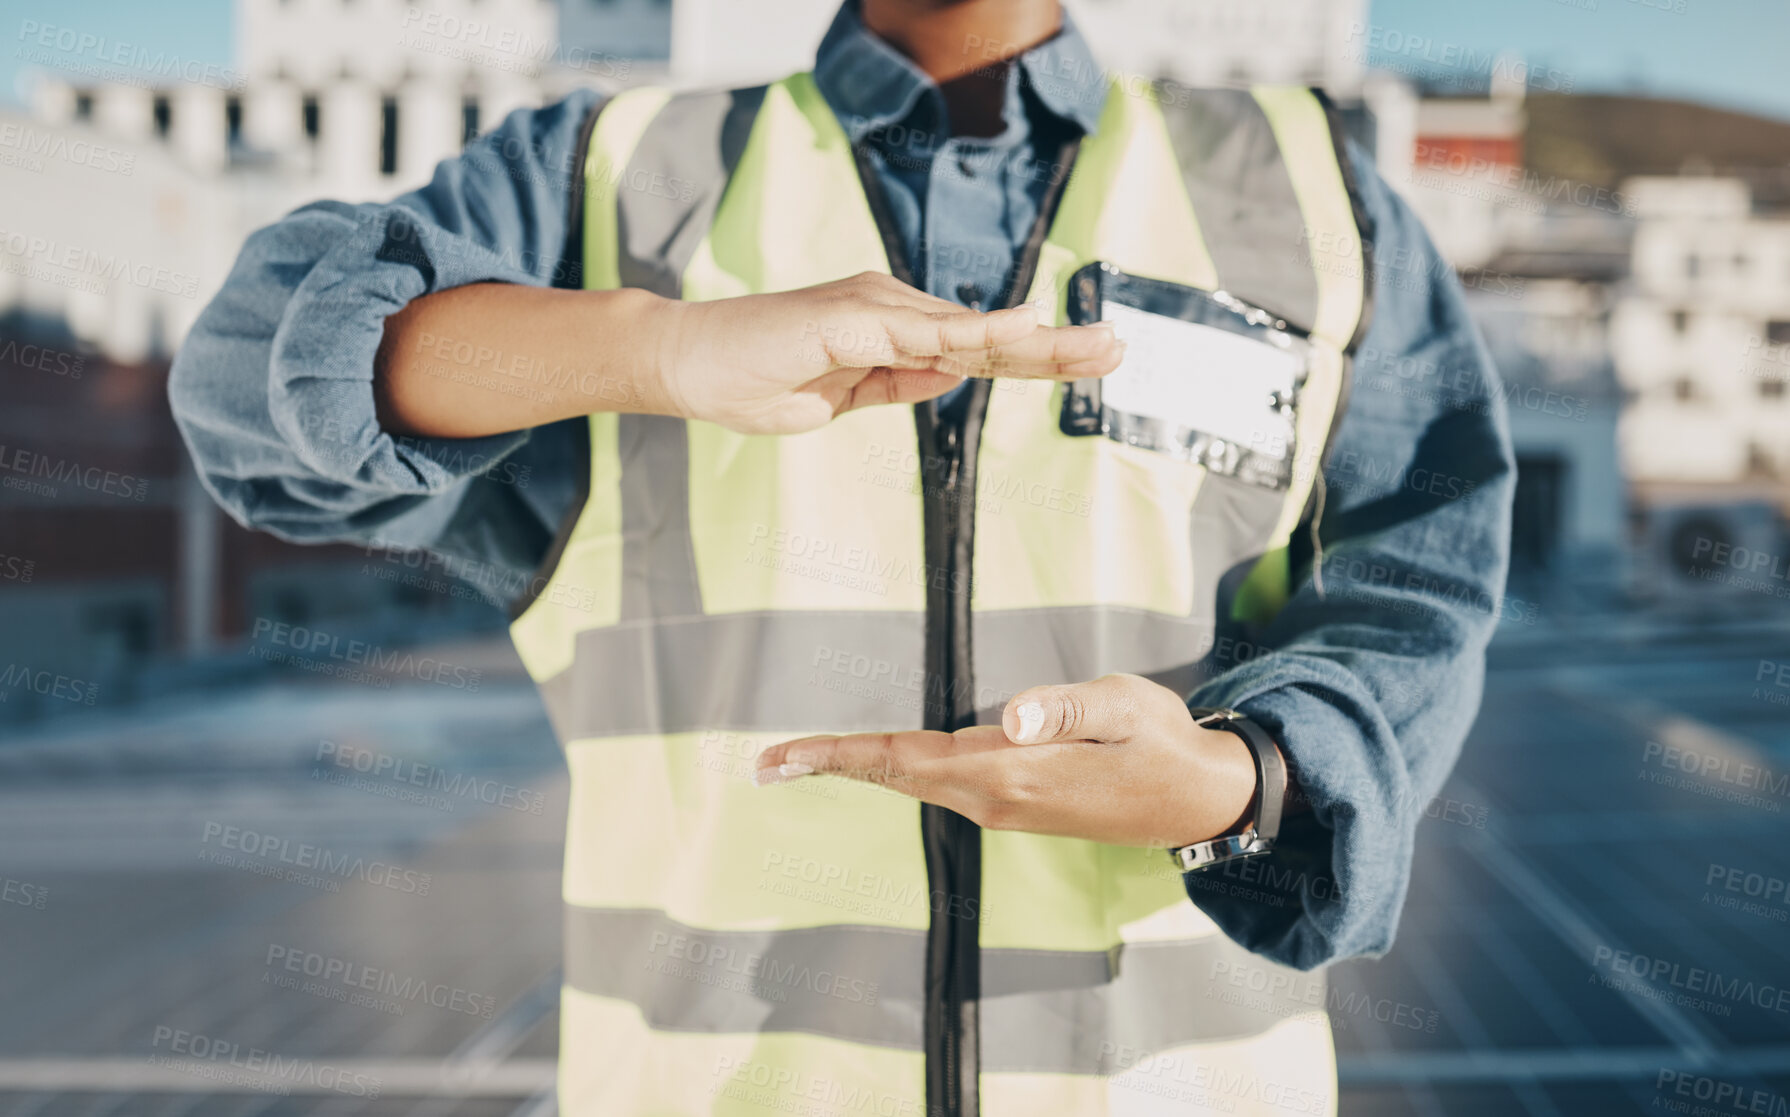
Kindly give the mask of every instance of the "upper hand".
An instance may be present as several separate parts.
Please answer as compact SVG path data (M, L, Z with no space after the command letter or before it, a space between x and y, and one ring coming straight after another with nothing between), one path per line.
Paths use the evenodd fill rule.
M677 413L745 433L788 434L819 428L843 412L872 404L917 402L939 396L969 377L1072 379L1103 376L1118 366L1123 347L1108 326L1045 327L1031 305L981 314L924 293L884 274L868 272L844 280L792 291L693 303L672 303L656 378Z
M953 733L918 731L809 737L772 746L759 756L756 779L761 785L816 773L865 780L952 810L989 829L1029 831L1123 845L1176 847L1235 832L1250 812L1255 790L1255 765L1246 745L1233 733L1198 727L1180 695L1136 675L1108 675L1087 683L1029 688L1008 701L1000 726L976 726Z

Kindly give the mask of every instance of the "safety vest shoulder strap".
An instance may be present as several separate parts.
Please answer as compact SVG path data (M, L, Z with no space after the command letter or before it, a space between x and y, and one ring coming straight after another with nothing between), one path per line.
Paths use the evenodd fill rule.
M728 182L743 153L768 86L674 93L650 86L624 91L602 107L592 133L584 164L586 288L638 287L671 298L679 297L683 271L712 223Z
M1162 82L1155 94L1221 288L1247 302L1264 307L1342 350L1351 351L1369 321L1372 282L1362 205L1339 113L1320 91L1292 86L1258 86L1247 90L1197 89Z

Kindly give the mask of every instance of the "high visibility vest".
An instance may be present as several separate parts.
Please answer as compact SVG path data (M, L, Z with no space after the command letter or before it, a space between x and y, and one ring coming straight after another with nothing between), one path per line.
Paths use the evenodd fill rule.
M929 407L872 406L800 436L746 436L703 422L609 412L591 416L585 499L553 548L550 580L513 623L513 637L565 747L572 787L566 853L560 1104L567 1115L860 1113L892 1117L1333 1112L1337 1084L1321 979L1276 967L1232 944L1192 902L1170 858L1153 850L978 828L958 815L861 782L818 776L760 789L748 779L759 749L800 735L991 724L1016 690L1124 671L1183 681L1210 652L1219 615L1267 616L1287 594L1286 545L1306 510L1366 302L1353 194L1326 105L1307 89L1141 90L1114 84L1098 123L1053 182L1049 222L1025 248L1026 296L1064 303L1067 277L1089 261L1209 291L1227 290L1309 332L1314 356L1297 409L1293 479L1277 489L1106 437L1070 437L1059 428L1062 385L1016 380L972 382L967 420L943 423ZM582 267L587 288L639 287L691 301L795 289L901 264L873 182L808 74L751 89L688 94L641 88L617 95L594 119L584 163Z

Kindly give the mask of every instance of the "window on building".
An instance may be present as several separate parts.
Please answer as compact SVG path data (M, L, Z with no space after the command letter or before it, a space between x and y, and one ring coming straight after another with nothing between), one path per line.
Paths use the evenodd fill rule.
M399 118L397 100L393 97L382 98L380 152L380 174L390 175L396 172Z
M166 95L156 95L152 101L152 112L154 124L154 129L157 135L165 139L170 134L171 128L172 114L171 99Z
M1778 377L1769 377L1760 381L1758 385L1758 393L1762 398L1775 399L1785 398L1786 392L1786 380Z
M1758 441L1749 442L1746 472L1751 478L1772 479L1777 476L1776 462L1772 454Z
M1689 314L1687 310L1674 310L1671 315L1673 331L1678 334L1683 334L1688 330Z
M1679 377L1673 383L1673 394L1676 399L1682 401L1688 401L1697 397L1696 382L1691 377Z
M476 98L468 97L463 100L462 107L462 142L463 146L472 142L479 135L480 117L479 103Z
M225 102L226 140L228 145L233 147L239 145L241 141L243 114L242 99L238 96L227 96Z
M1511 521L1512 533L1510 549L1513 571L1518 577L1543 572L1553 565L1560 549L1563 523L1563 501L1569 470L1566 460L1557 454L1518 457L1515 495Z
M93 98L90 93L82 92L75 95L74 112L77 119L91 120L93 112Z
M1685 265L1687 278L1694 279L1698 278L1700 273L1700 261L1699 257L1693 254L1686 257Z
M1779 345L1790 344L1790 320L1769 320L1766 325L1766 340L1773 345Z
M1735 253L1732 260L1732 265L1735 271L1740 272L1745 272L1750 266L1750 258L1744 253Z
M316 95L305 95L301 102L301 109L304 132L308 138L314 140L320 135L320 104Z
M154 618L149 607L142 602L123 601L104 603L89 607L84 614L86 634L96 654L114 660L143 658L154 650L157 643Z

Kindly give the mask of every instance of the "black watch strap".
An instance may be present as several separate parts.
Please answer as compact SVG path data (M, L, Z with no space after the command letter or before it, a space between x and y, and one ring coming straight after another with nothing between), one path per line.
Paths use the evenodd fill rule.
M1270 842L1277 839L1288 783L1286 766L1276 745L1263 728L1247 716L1231 709L1192 708L1195 723L1203 728L1226 730L1239 736L1250 749L1256 768L1256 804L1253 828L1258 838Z

